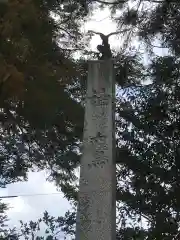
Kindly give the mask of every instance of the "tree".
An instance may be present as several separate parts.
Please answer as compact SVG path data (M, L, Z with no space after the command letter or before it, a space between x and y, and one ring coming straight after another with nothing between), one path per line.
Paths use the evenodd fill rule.
M79 158L77 154L77 142L81 135L83 118L83 108L71 96L75 88L77 80L81 78L81 69L78 69L79 64L71 57L75 50L83 50L83 45L81 41L80 24L83 19L88 13L85 5L80 1L69 2L69 1L52 1L31 0L23 1L16 0L5 3L1 3L0 12L1 23L0 24L0 99L1 111L0 115L1 131L1 157L0 169L1 177L0 186L3 187L8 183L25 179L27 171L35 167L37 169L50 169L52 179L58 178L63 181L77 165ZM71 109L76 109L76 118ZM57 20L53 19L51 15L55 15Z
M132 66L129 61L125 62L125 69L117 63L117 77L118 83L125 91L126 95L117 99L117 113L119 117L117 121L117 133L119 137L117 140L117 166L118 170L117 177L118 182L117 195L117 201L120 203L118 207L118 219L121 226L117 228L117 239L178 239L179 229L179 195L177 189L179 189L179 89L179 1L154 1L147 3L147 1L140 1L132 10L127 6L128 1L119 1L109 4L113 14L117 10L122 10L122 16L114 18L119 25L125 28L130 25L132 29L127 35L124 53L120 59L133 59L133 56L137 56L136 61L132 62L135 65L132 72ZM146 46L149 59L149 63L142 67L142 53L137 53L133 55L130 48L132 37L138 38L141 45ZM164 56L159 56L154 50L154 45L156 48L165 48L166 52ZM152 82L146 86L141 83L146 80ZM126 77L121 80L121 74L125 71ZM95 1L103 4L108 5L102 1ZM129 224L130 218L133 225Z
M117 175L118 185L117 193L118 209L118 218L121 228L117 227L117 238L122 239L173 239L179 232L179 159L179 54L179 1L162 1L158 3L143 1L130 10L126 1L119 1L109 5L113 12L120 9L124 13L114 20L122 27L132 26L132 30L127 34L123 54L115 53L119 59L116 66L117 72L117 82L126 92L125 96L117 99L117 113L119 117L116 123L118 128L117 133L119 137L117 141L117 165L118 171ZM28 56L26 62L21 63L19 56L23 56L22 52L25 44L20 48L13 34L13 43L9 39L12 33L7 37L7 41L0 43L7 45L1 49L6 49L2 59L8 59L8 70L10 74L6 75L6 70L1 70L4 87L11 80L10 76L21 85L26 86L12 91L3 89L2 99L3 151L2 161L3 177L7 181L16 181L22 167L22 173L34 164L39 168L48 167L51 171L52 179L60 180L67 192L70 188L69 182L72 171L79 163L79 157L76 152L81 138L83 122L83 107L73 99L82 96L81 86L79 81L80 77L85 78L87 73L86 64L81 65L69 58L71 51L60 50L48 35L48 44L41 48L44 37L42 32L35 42L32 35L30 43L36 51ZM129 47L132 37L139 37L139 42L147 47L149 56L150 65L143 67L141 53L133 53ZM164 56L159 57L153 50L154 41L159 37L159 42L164 44L158 46L169 48L169 52ZM77 1L75 13L81 17L79 5L87 10L88 3L84 1ZM64 70L59 71L59 65L55 62L60 59L67 60L68 71ZM57 13L63 13L54 4L46 8L46 15L51 10ZM9 52L14 53L16 64L12 64ZM150 84L145 86L141 85L143 80L151 80ZM70 109L76 109L78 117L74 118L74 114ZM63 86L59 87L58 79L63 79ZM142 220L146 221L149 225L145 228L142 224ZM12 151L7 151L13 147L16 153L12 155ZM77 67L79 76L72 70ZM52 54L52 45L57 47ZM50 71L46 64L51 62ZM9 156L13 157L15 161L9 160ZM64 12L69 11L67 4ZM2 62L1 66L6 66L6 62ZM133 225L128 224L130 218ZM15 16L11 22L15 22ZM37 26L38 31L42 29ZM40 55L40 59L35 58ZM32 114L26 109L31 110ZM43 55L45 51L47 55Z
M138 10L136 5L136 22L132 22L127 18L134 10L130 11L126 6L126 1L123 6L124 15L118 21L126 26L133 25L134 35L138 36L140 43L146 45L149 56L149 63L146 71L142 70L141 77L152 82L145 86L136 86L131 88L131 92L127 92L125 100L120 99L117 108L119 115L117 126L121 129L118 133L120 138L117 140L118 148L117 154L118 170L117 178L118 180L117 199L120 204L118 208L119 220L121 227L117 233L119 239L179 239L179 195L177 190L179 186L179 90L179 6L179 1L159 1L159 3L154 3L145 4L145 1L140 1L141 6L141 10ZM155 41L159 48L167 48L163 56L158 56L158 52L153 51ZM119 8L118 4L113 4L112 9L114 10ZM128 224L130 218L133 223L133 227ZM142 221L147 223L142 225Z
M77 86L77 79L81 79L82 73L82 64L75 61L72 57L73 53L78 50L83 50L83 43L81 42L80 25L81 21L85 18L88 13L85 5L79 1L64 1L62 5L60 1L40 1L33 0L21 1L17 0L0 3L0 105L1 109L0 114L0 136L1 140L0 147L0 187L5 187L7 184L27 179L27 172L31 169L39 170L44 169L49 170L50 174L49 180L56 180L57 184L65 191L75 177L72 172L79 162L77 151L78 140L81 136L83 117L83 107L72 98L72 93L76 94L79 90ZM4 230L1 237L18 237L17 233L6 229ZM71 197L72 193L67 190L66 196ZM4 212L1 213L2 222L4 222ZM73 108L76 112L76 118L72 110ZM57 21L51 16L56 16ZM0 205L5 210L5 205Z
M75 178L73 171L79 163L78 143L81 139L83 122L83 107L75 100L82 96L82 88L80 84L84 85L84 77L86 73L86 63L82 61L75 61L72 56L77 51L85 51L80 30L82 20L88 15L87 6L81 1L49 1L33 0L21 1L17 0L0 3L0 105L1 109L0 116L0 129L1 133L0 154L0 187L5 187L7 184L28 179L26 173L30 170L34 170L46 169L50 172L49 180L55 180L56 182L70 199L76 195L68 189L73 190L71 184ZM18 239L19 233L14 230L8 230L6 227L0 237L7 239L11 238ZM35 225L30 224L30 228ZM52 17L56 16L56 20ZM25 229L25 225L21 226Z
M64 232L70 236L74 237L75 231L74 227L75 221L75 213L70 211L66 212L65 216L64 217L60 216L56 218L49 215L47 211L45 211L42 218L37 219L37 221L24 222L20 221L20 227L18 228L8 229L8 225L4 224L7 222L7 217L5 213L6 209L7 211L7 206L1 203L0 208L1 206L1 210L0 225L1 223L0 232L0 238L3 240L11 240L9 239L15 240L22 239L22 238L26 240L56 240L63 236Z

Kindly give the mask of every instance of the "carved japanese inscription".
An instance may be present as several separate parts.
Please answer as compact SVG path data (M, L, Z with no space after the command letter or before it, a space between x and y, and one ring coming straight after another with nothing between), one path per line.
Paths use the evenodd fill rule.
M90 160L88 164L89 167L94 167L92 166L99 167L104 167L102 166L108 162L107 150L108 151L107 137L106 135L102 135L99 131L95 137L90 136L89 138L84 140L84 146L85 148L89 148L89 152L90 150L92 154L92 159L88 159Z
M102 61L94 62L93 60L89 65L87 92L85 109L85 113L82 154L81 159L81 166L78 207L76 236L76 240L114 240L116 232L116 216L115 211L116 201L114 195L116 188L116 184L115 179L116 171L113 157L114 127L113 119L114 111L113 103L114 101L114 90L113 67L112 62Z
M100 96L95 96L91 98L91 103L96 106L102 106L110 104L109 103L109 97L110 96L106 95L102 97Z

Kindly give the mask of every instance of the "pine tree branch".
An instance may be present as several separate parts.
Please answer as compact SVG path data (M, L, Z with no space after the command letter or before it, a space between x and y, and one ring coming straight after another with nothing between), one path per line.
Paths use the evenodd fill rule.
M125 3L129 1L127 0L120 0L112 2L108 1L99 0L95 0L95 2L96 2L109 5L114 5L122 3ZM162 0L141 0L143 1L153 3L164 3L164 1ZM179 1L175 0L171 0L171 4L173 1L175 3Z
M146 42L146 44L151 46L152 47L163 49L167 48L169 47L155 45L151 43L149 42L150 41Z
M12 74L8 73L6 75L0 83L0 95L1 95L3 90L4 84L9 78L11 75Z
M99 3L105 4L109 5L107 4L113 4L111 5L116 4L128 2L125 0L121 0L113 2L102 1L100 0L94 0Z

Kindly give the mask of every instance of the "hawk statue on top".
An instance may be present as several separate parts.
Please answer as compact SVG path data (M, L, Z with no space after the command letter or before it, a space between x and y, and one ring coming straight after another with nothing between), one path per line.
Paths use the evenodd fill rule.
M110 36L125 32L126 31L130 30L129 29L125 29L125 30L114 32L111 33L107 35L105 35L99 32L94 32L96 31L89 30L88 33L98 34L101 38L102 42L102 44L97 46L97 49L99 52L100 53L98 59L99 57L99 60L111 59L112 58L112 54L110 46L109 41L108 41Z

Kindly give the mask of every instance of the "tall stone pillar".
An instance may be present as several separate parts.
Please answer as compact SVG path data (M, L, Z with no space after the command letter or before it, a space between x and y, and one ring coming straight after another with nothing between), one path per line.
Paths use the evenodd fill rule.
M100 61L90 61L89 63L87 87L87 91L85 111L85 117L84 130L83 145L81 162L79 196L79 202L77 214L76 240L115 240L116 228L116 199L115 195L116 189L116 172L114 155L115 157L115 143L114 139L115 133L114 123L115 109L115 90L114 75L113 60L102 60Z

